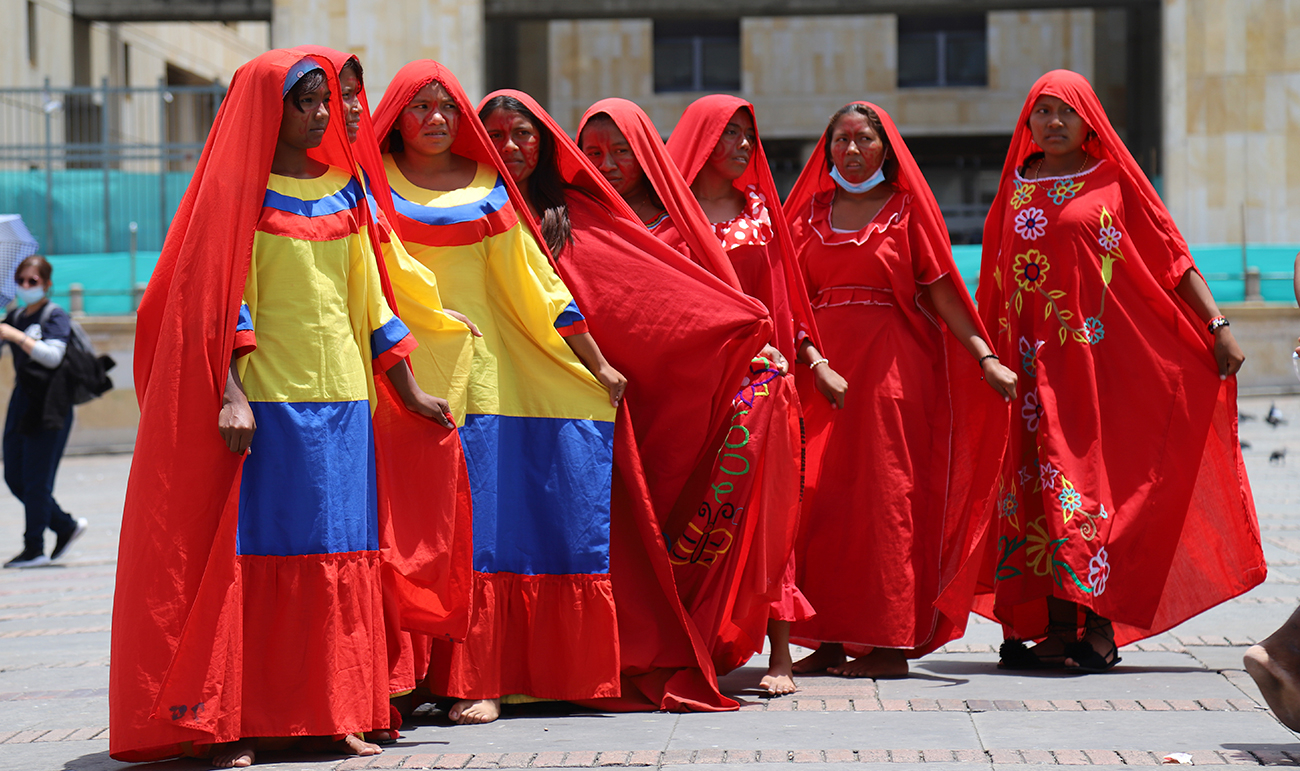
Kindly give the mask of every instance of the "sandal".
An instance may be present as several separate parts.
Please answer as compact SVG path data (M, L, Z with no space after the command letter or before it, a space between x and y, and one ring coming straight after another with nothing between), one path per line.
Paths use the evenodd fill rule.
M1101 617L1089 609L1086 613L1084 639L1066 646L1066 656L1075 661L1076 667L1067 667L1068 671L1084 674L1105 673L1122 661L1114 637L1113 626L1109 620ZM1109 633L1102 636L1110 642L1110 648L1104 655L1097 652L1087 640L1088 634L1095 633L1101 634L1109 629Z
M1064 668L1064 663L1069 653L1071 642L1066 642L1069 636L1077 635L1077 630L1072 623L1050 622L1048 628L1048 636L1061 638L1064 644L1062 653L1048 657L1035 652L1039 646L1027 647L1024 640L1013 638L1004 640L1000 647L998 668L1008 670L1039 670Z

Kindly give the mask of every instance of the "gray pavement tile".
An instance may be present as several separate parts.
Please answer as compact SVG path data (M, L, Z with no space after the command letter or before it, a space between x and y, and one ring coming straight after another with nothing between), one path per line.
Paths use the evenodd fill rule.
M818 712L814 713L786 712L777 713L743 712L738 713L702 713L682 716L672 736L669 749L729 748L734 747L763 749L826 748L908 748L921 749L939 747L953 749L980 748L979 739L967 713L919 712Z
M60 691L90 688L106 688L108 684L108 666L98 666L97 667L55 668L35 668L13 671L0 671L0 699L7 693L30 691Z
M52 771L64 769L71 771L115 771L128 768L132 765L118 762L108 758L108 741L96 741L5 745L0 755L0 771Z
M937 765L933 763L867 763L853 762L851 766L855 771L989 771L990 763L945 763ZM847 763L799 763L790 765L791 771L845 771ZM692 764L689 768L693 771L736 771L737 766L733 764ZM761 771L770 764L756 764L752 771ZM665 764L664 768L675 768ZM1021 768L1017 771L1026 771Z
M1269 713L1219 712L1110 712L1018 713L986 712L972 716L984 748L1031 749L1128 749L1148 751L1160 754L1176 751L1219 749L1232 744L1279 744L1300 750L1300 738L1282 726Z
M107 695L99 695L91 698L59 698L0 702L0 725L11 730L78 728L109 725Z
M1234 647L1206 646L1187 646L1187 654L1192 656L1202 663L1206 668L1213 671L1234 670L1244 670L1243 656L1248 646Z
M679 716L674 714L646 713L615 715L585 712L554 716L512 716L487 725L459 726L416 726L411 731L404 730L398 747L420 747L422 752L468 753L565 751L570 750L661 750L666 747Z

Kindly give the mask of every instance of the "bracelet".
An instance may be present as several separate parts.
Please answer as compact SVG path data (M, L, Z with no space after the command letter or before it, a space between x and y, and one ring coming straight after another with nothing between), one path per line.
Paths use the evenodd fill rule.
M812 369L819 365L824 364L828 364L829 360L824 357L813 360L808 365L810 369Z
M986 355L979 358L977 364L981 366L985 360L991 358L1000 361L999 357L995 354L990 353Z
M1230 323L1226 317L1221 315L1213 318L1207 323L1207 330L1212 334L1221 328L1230 326Z

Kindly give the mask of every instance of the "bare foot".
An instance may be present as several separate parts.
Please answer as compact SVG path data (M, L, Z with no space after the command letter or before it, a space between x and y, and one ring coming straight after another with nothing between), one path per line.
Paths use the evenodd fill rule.
M1262 642L1249 648L1244 656L1245 668L1259 688L1267 703L1277 717L1284 725L1293 730L1300 730L1300 609L1297 610L1286 623Z
M809 674L824 671L831 667L839 666L846 661L846 655L842 645L835 643L823 643L813 653L793 664L791 670L792 674Z
M299 745L302 750L309 752L361 756L371 756L383 753L382 748L363 739L353 734L348 734L337 740L330 737L308 737L303 739Z
M395 743L400 737L400 732L390 729L381 729L363 733L365 741L373 744L382 745Z
M213 766L217 768L242 768L251 766L255 761L255 754L256 740L251 738L246 738L238 741L220 744L213 746L211 761Z
M491 723L500 717L500 699L486 699L484 700L464 700L456 702L448 712L448 717L452 722L462 725Z
M791 659L787 650L783 657L774 652L769 658L769 667L766 675L760 680L760 685L770 697L781 696L795 693L797 689L793 676Z
M905 651L900 649L874 648L870 653L838 666L828 668L827 672L840 677L886 679L907 677L909 672Z

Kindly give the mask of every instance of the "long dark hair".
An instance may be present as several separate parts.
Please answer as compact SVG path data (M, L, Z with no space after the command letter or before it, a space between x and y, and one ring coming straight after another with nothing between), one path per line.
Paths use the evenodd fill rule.
M497 110L515 113L527 119L538 133L539 141L539 152L537 165L526 181L524 193L540 216L541 235L552 255L558 260L564 247L573 242L572 229L565 199L565 191L573 188L561 178L556 160L555 139L548 127L519 100L509 95L497 95L488 101L479 112L479 119L484 122Z
M836 111L831 117L824 133L822 145L827 169L833 168L833 162L830 147L832 134L840 119L851 112L857 113L865 117L872 128L881 140L888 155L882 165L886 181L892 184L896 181L898 172L898 163L891 151L891 145L878 114L869 106L857 103L850 103Z

